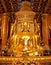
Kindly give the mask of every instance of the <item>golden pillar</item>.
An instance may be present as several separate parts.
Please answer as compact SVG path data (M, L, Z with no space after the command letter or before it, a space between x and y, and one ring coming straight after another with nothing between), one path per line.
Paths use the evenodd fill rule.
M2 19L2 48L6 45L7 41L8 33L8 18L7 14L3 14Z
M43 39L44 44L48 44L48 14L43 14L42 21L42 27Z

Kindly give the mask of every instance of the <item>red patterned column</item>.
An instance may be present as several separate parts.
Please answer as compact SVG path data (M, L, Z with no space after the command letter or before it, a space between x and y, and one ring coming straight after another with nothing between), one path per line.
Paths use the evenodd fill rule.
M2 19L2 49L4 47L7 42L8 30L8 18L7 14L3 14Z
M42 21L42 27L43 39L44 44L48 44L48 14L43 14Z

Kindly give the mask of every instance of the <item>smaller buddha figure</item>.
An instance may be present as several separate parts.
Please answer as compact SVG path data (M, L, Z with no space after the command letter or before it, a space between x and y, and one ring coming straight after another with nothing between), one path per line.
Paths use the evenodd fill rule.
M23 19L22 26L23 29L22 32L29 32L29 29L30 25L28 19L26 17L26 12L25 15Z

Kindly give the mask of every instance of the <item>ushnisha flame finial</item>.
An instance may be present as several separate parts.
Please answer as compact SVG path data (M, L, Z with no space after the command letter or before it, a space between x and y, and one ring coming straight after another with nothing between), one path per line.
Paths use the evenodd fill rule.
M31 11L30 4L30 2L29 2L25 0L25 1L22 2L22 6L21 10L23 11L26 10Z

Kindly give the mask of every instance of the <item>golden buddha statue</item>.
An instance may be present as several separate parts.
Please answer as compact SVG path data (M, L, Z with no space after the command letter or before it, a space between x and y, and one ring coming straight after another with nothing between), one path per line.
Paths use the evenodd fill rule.
M11 45L10 50L11 54L17 57L21 57L20 56L24 59L25 58L26 60L26 57L38 55L39 50L42 49L40 50L44 49L37 44L41 43L39 42L40 38L40 29L39 25L36 21L36 20L37 19L33 20L34 17L33 16L34 15L33 11L30 10L29 12L26 8L26 12L25 10L22 10L25 8L21 9L20 11L15 14L18 18L17 17L14 24L12 24L10 34L10 41ZM22 3L26 5L27 6L25 7L30 7L28 6L29 4L26 0L25 2ZM29 18L29 14L30 15L33 14L31 18L30 16ZM29 9L30 9L31 8L29 8ZM27 15L27 13L28 13L28 14ZM21 16L22 16L22 17L21 18ZM37 32L38 32L38 33L37 34ZM31 59L30 58L30 60L31 60ZM28 5L27 5L27 4L28 4Z

